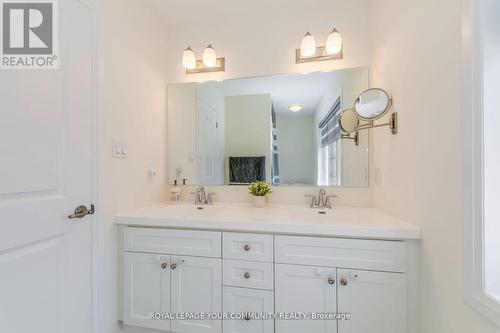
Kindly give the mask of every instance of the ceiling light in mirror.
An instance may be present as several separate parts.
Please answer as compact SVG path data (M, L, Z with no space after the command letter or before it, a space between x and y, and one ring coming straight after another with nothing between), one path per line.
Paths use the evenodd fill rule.
M326 53L330 55L339 53L342 49L342 38L339 32L334 28L327 38L326 45L325 44Z
M314 36L309 32L307 32L305 36L303 38L301 44L301 55L305 57L313 56L316 52L316 42Z
M217 58L215 50L211 45L208 45L206 49L204 50L202 59L204 66L211 68L216 66L217 62Z
M298 112L302 110L304 106L303 104L292 104L288 106L288 110L292 112Z
M183 63L183 67L187 69L194 69L196 66L196 59L195 55L193 51L189 46L183 53L182 59Z

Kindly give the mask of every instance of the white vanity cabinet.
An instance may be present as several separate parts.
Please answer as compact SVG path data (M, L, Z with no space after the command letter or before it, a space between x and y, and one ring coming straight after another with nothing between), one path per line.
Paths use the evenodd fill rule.
M307 266L276 264L276 313L335 313L337 302L336 275L336 269L311 266ZM337 321L333 320L291 320L277 319L275 323L276 325L276 332L297 333L311 332L318 333L333 333L337 332Z
M124 324L179 333L414 333L414 329L409 329L411 301L408 301L408 283L408 270L407 243L403 241L282 235L151 228L125 227L124 232ZM168 314L195 313L253 314L244 317L221 320L217 318L205 319L179 318L150 320L150 313ZM351 318L344 320L310 318L314 314L348 314ZM277 319L264 320L252 318L255 313L277 315ZM308 318L284 319L292 315L303 314Z
M171 286L170 261L170 256L144 253L134 253L124 252L124 322L130 325L150 328L162 330L170 330L170 320L150 320L150 313L170 313Z
M171 309L172 313L220 313L222 310L222 277L221 260L214 258L204 258L192 257L172 256L172 265L176 265L171 268ZM177 332L216 333L221 331L222 324L221 320L207 319L208 320L190 319L174 319L171 323L171 327L172 331Z
M326 320L276 321L276 333L323 332L356 333L364 332L377 333L407 333L406 311L407 306L406 287L406 247L404 242L373 240L359 240L315 237L285 236L275 236L276 256L276 272L275 276L276 294L276 312L327 313L348 314L351 319L338 321ZM341 267L354 267L360 269L350 269Z
M338 286L338 311L342 313L350 313L351 319L338 322L338 331L342 333L357 333L361 332L380 333L401 333L406 332L407 319L406 316L407 299L406 294L406 274L396 273L378 272L355 270L337 269Z
M128 227L124 232L124 324L168 331L191 333L222 333L222 322L219 318L201 320L188 318L158 319L150 319L150 315L156 313L160 315L178 313L201 313L206 314L222 312L222 277L221 232L162 229L135 228Z

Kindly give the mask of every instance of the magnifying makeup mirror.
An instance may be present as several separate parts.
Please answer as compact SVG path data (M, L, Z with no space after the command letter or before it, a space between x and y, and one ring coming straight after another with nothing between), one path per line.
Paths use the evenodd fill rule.
M341 112L340 116L339 121L340 126L343 132L348 133L353 133L357 131L359 126L359 120L358 115L354 109L350 108Z
M372 88L365 91L360 95L359 95L354 104L354 108L356 112L360 119L367 121L373 121L381 118L388 112L392 105L392 100L389 96L387 92L382 89L378 88Z
M397 113L392 113L388 123L376 124L373 122L383 117L388 113L392 106L392 99L385 90L378 88L370 88L361 93L355 101L354 108L350 108L343 111L340 115L339 124L343 132L348 134L367 129L385 126L389 126L392 134L397 134Z

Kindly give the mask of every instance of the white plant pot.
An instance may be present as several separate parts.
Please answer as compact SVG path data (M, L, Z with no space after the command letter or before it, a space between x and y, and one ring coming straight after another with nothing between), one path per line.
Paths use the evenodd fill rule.
M255 207L260 208L262 208L266 206L266 197L264 196L254 196L254 203Z

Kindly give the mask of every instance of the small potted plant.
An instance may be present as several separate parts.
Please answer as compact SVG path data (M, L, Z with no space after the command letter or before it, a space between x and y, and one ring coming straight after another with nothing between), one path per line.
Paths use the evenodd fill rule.
M254 198L254 206L260 208L265 207L266 203L266 195L272 192L271 189L270 184L265 181L257 181L250 184L249 188L249 192Z

